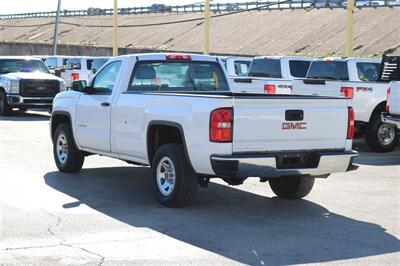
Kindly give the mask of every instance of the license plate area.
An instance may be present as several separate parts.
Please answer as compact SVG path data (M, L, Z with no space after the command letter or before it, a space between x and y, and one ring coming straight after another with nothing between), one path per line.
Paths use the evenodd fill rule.
M289 169L310 168L317 168L319 163L320 156L316 153L283 153L276 156L276 163L277 169Z

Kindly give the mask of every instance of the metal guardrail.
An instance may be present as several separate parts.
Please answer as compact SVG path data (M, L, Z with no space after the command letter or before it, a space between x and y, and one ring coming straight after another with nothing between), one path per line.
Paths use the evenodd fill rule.
M269 1L258 1L248 2L226 3L215 3L210 5L211 11L215 13L243 10L253 10L260 7L260 10L287 9L321 8L346 8L347 4L347 0L293 0L282 3L276 0ZM197 4L171 6L163 5L155 5L144 7L119 8L117 12L121 15L151 14L158 13L188 13L203 12L205 7L203 3L195 3ZM61 16L66 17L91 16L108 15L113 15L113 9L90 8L86 10L61 10ZM400 0L356 0L356 7L362 8L365 7L387 7L400 6ZM42 18L55 17L56 15L56 11L51 11L47 12L40 12L13 14L6 14L0 15L0 19ZM267 5L267 7L261 7Z

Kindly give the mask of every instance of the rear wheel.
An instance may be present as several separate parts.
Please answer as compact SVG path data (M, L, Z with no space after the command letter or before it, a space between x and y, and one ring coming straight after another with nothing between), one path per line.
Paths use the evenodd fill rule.
M396 129L393 125L382 123L380 115L374 114L371 119L366 129L366 133L365 137L367 145L374 151L379 152L388 152L393 150L397 145L399 141L399 138L397 134Z
M8 115L10 113L11 109L8 104L7 99L5 92L0 90L0 115Z
M291 176L289 177L284 177L269 179L269 183L272 190L278 197L282 198L295 199L299 199L304 197L308 195L311 191L313 187L315 178L307 176Z
M169 207L178 207L188 205L191 201L196 191L198 183L197 176L191 169L189 165L188 160L185 155L184 149L182 144L165 144L158 149L154 157L152 165L153 183L153 190L158 201L163 205Z
M53 137L53 151L55 162L57 167L61 172L72 173L79 172L83 166L84 160L84 155L76 146L71 129L69 124L63 123L58 126Z

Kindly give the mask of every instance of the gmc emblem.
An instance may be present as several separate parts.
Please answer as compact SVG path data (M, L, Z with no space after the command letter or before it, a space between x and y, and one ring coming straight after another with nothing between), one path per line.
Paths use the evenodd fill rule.
M306 127L307 123L301 122L291 123L293 122L285 122L287 123L282 123L282 130L302 130L306 129Z

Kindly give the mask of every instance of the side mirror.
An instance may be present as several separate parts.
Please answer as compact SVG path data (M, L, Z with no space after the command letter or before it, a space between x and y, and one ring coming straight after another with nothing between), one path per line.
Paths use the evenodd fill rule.
M54 75L59 76L57 77L61 77L61 71L62 73L61 69L57 68L55 68L54 71Z
M97 69L96 68L92 68L92 72L94 75L97 71Z
M72 85L71 90L80 92L84 92L84 89L87 88L87 84L86 80L77 80L73 81Z

